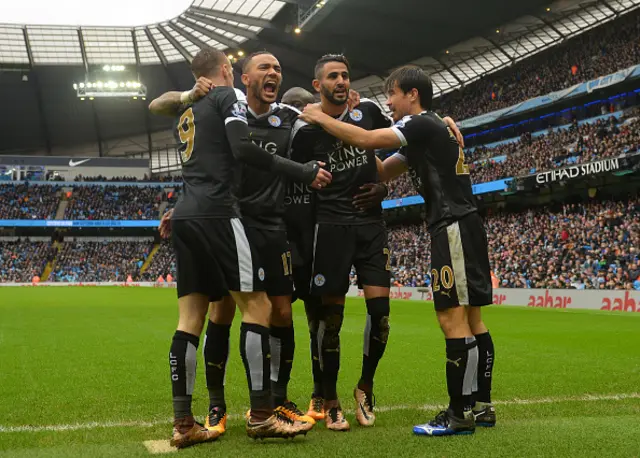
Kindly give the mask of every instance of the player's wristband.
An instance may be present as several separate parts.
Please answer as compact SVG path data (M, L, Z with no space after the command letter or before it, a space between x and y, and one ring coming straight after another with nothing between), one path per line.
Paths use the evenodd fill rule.
M185 105L188 105L192 103L193 101L191 95L191 91L185 91L181 93L180 98L180 102Z

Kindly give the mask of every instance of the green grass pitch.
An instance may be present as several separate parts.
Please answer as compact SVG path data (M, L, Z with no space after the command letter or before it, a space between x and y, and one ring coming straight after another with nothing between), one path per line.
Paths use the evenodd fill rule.
M413 437L412 426L430 419L446 400L444 344L430 303L392 301L391 332L387 352L379 367L376 383L378 418L375 428L365 429L356 425L351 394L360 372L365 311L362 299L349 300L342 335L342 366L338 389L353 429L348 433L330 433L320 424L306 436L291 441L273 440L254 442L246 437L241 416L248 405L248 392L238 349L239 316L235 319L227 381L227 398L232 418L227 433L219 441L179 452L181 456L281 457L286 456L374 457L461 456L515 457L534 456L640 456L640 314L489 306L484 317L497 343L493 398L497 402L498 426L492 429L478 429L476 435L447 438ZM178 319L175 290L103 287L35 288L1 288L0 293L0 457L135 457L150 456L142 442L170 438L171 401L168 360L170 340ZM297 348L289 397L306 409L311 388L308 336L303 309L299 303L294 306ZM203 364L200 358L193 412L204 416L207 403Z

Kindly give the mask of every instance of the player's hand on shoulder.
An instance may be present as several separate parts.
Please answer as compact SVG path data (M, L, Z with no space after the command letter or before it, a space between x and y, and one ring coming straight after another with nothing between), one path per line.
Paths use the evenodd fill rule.
M448 127L450 128L454 135L459 145L463 148L464 148L464 138L462 134L454 120L450 117L446 116L448 117L443 118L443 120L447 126Z
M378 206L387 196L389 191L386 185L382 183L368 183L361 186L360 189L362 192L354 196L353 203L354 207L363 211Z
M319 119L323 114L322 108L320 103L310 104L306 105L303 111L299 116L299 118L308 123L315 124L317 123Z
M197 78L197 80L193 88L190 92L190 96L193 102L197 101L206 96L211 90L215 88L215 85L209 79L204 77Z
M348 103L348 107L349 111L351 111L360 105L361 100L360 93L354 90L350 90L349 93Z
M331 183L332 179L331 173L321 167L327 165L323 162L319 161L309 161L303 165L310 178L307 184L309 184L315 189L320 189L324 188Z
M161 238L168 238L171 232L171 218L174 210L172 209L165 213L162 217L158 228Z

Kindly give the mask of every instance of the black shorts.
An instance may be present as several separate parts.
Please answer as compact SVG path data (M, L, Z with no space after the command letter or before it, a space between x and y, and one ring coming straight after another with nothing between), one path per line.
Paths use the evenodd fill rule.
M176 256L178 298L193 293L205 294L212 300L219 298L229 291L243 292L264 291L265 270L260 263L260 258L253 241L249 237L240 219L209 218L205 219L172 220L172 242Z
M294 269L292 259L292 255L287 237L287 233L283 231L271 230L253 227L246 227L247 236L254 246L258 253L264 269L264 286L265 290L269 296L288 296L292 294L293 290L293 281L292 277Z
M315 295L342 296L348 292L351 268L355 267L359 284L367 286L390 287L390 253L388 247L387 231L383 222L357 225L317 224L314 241L314 253L311 288L311 293Z
M481 306L492 304L492 288L488 250L487 235L481 218L477 213L473 213L460 220L447 226L444 230L432 236L431 247L432 264L431 269L431 284L436 310L444 310L462 305Z
M310 294L310 285L312 274L313 252L313 246L314 234L313 227L310 227L309 230L295 231L297 230L288 230L288 235L291 249L293 268L293 280L295 292L297 297L303 300Z

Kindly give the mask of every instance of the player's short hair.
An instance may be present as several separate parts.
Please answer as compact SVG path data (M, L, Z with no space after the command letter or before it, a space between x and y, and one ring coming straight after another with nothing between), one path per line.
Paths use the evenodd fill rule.
M293 87L284 93L282 99L282 103L293 106L301 111L307 104L311 104L315 102L315 96L310 92L303 88L299 87Z
M257 51L251 54L245 58L242 64L242 72L245 73L248 69L249 66L254 58L261 55L270 55L275 57L271 52L264 50L260 50L262 51Z
M219 67L228 62L225 53L214 48L202 48L194 57L191 63L191 68L192 72L196 78L213 76Z
M405 94L415 88L418 92L421 106L426 109L431 109L433 96L433 85L431 79L427 73L419 67L414 65L407 65L394 70L385 82L385 92L388 93L396 84Z
M350 74L351 71L350 65L348 59L342 54L328 54L321 57L316 63L314 71L315 78L319 80L322 75L322 71L324 68L325 64L332 62L336 62L345 64Z

